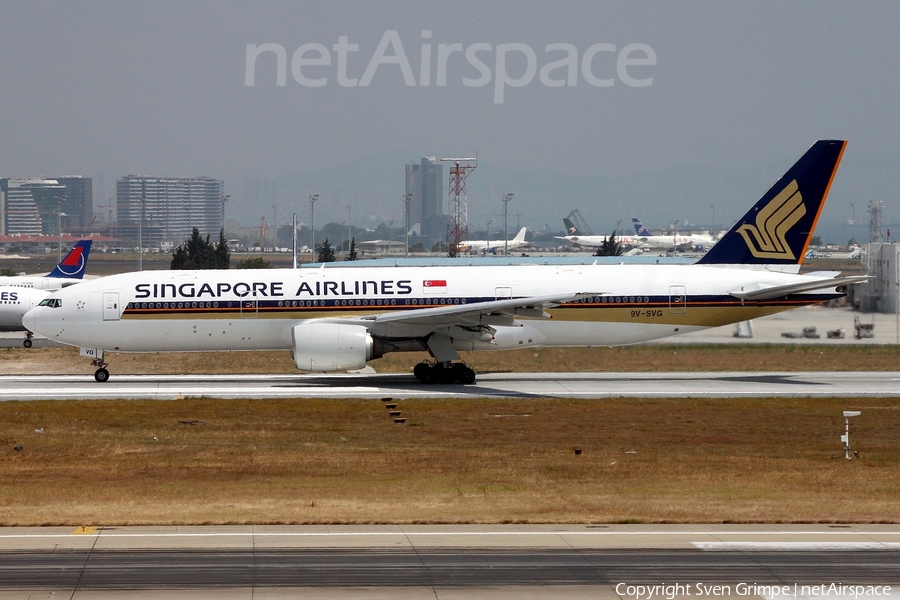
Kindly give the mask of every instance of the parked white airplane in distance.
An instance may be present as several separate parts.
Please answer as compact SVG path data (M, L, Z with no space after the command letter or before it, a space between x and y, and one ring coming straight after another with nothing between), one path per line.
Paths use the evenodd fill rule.
M13 332L24 331L26 335L23 345L28 349L32 346L33 333L24 327L22 321L24 315L36 306L54 290L80 281L84 273L91 245L91 240L82 240L69 252L50 274L43 276L26 276L0 277L0 332Z
M93 240L79 240L52 271L45 275L25 275L5 277L0 277L0 286L8 286L32 288L43 290L56 290L77 283L82 280L86 270L89 255Z
M458 245L458 251L463 253L465 252L476 253L501 252L504 250L504 240L469 240ZM507 241L506 247L509 251L520 247L526 244L525 238L527 227L522 227L514 238Z
M686 233L670 235L653 235L641 222L638 218L632 218L633 223L636 233L636 237L637 243L649 248L666 249L693 249L697 248L708 249L718 240L711 235L707 234Z
M580 234L576 225L569 219L564 216L563 221L567 231L568 235L564 236L557 236L555 238L567 241L574 245L592 248L600 248L607 241L607 236L601 235L584 235ZM625 246L636 246L636 239L632 236L617 236L616 238L620 245Z
M683 265L641 264L351 267L251 270L149 271L108 276L55 292L24 317L25 326L43 335L80 348L82 355L92 358L97 382L109 380L105 352L158 352L273 349L290 350L297 369L312 371L354 370L387 353L427 350L434 360L417 364L413 372L421 382L474 383L476 373L459 360L459 351L496 350L544 346L620 345L638 343L742 321L844 296L845 287L866 277L841 277L835 272L799 274L800 265L844 149L846 141L817 141L698 263Z

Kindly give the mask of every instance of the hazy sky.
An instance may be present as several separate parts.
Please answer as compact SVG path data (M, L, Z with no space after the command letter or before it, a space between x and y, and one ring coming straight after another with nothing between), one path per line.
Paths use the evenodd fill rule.
M682 168L730 169L745 164L780 164L785 169L817 138L849 138L845 169L870 161L900 158L900 3L895 1L595 2L402 2L237 2L180 0L176 2L0 2L0 175L103 174L110 193L114 181L125 174L206 175L224 179L236 202L240 202L245 178L295 175L398 151L410 151L410 162L422 154L477 155L484 165L522 169L534 166L576 176L624 177ZM277 52L263 51L252 61L255 78L248 84L248 46L285 49L284 85L278 85ZM837 180L838 205L853 201ZM397 166L397 189L403 191L402 165ZM661 206L656 211L660 220L674 218ZM323 196L321 209L327 219L329 209ZM873 198L856 198L858 208Z

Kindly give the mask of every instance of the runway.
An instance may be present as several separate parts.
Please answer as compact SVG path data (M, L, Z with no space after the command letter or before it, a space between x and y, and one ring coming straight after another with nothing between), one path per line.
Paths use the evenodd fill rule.
M482 373L474 385L424 385L411 375L373 374L310 375L306 374L272 375L113 375L107 383L97 383L91 375L0 376L0 401L21 400L129 399L238 398L342 397L365 398L447 397L452 398L489 397L565 397L588 398L626 397L719 398L774 397L900 397L900 372L674 372L670 373Z
M679 596L770 596L748 592L747 586L841 585L894 586L886 594L860 595L869 598L896 598L900 572L900 526L837 525L741 526L629 525L411 526L266 526L135 528L56 528L0 529L0 597L9 597L2 591L61 592L73 598L108 597L111 591L163 592L199 598L375 597L382 598L638 598L638 586L681 584ZM731 587L704 590L699 585Z

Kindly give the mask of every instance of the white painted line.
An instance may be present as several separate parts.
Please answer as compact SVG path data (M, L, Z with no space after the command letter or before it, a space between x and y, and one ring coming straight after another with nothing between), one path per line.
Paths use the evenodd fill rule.
M770 542L692 542L693 546L703 550L767 550L774 551L783 550L787 551L810 550L900 550L900 542L877 542L873 541L865 542L778 542L772 541Z

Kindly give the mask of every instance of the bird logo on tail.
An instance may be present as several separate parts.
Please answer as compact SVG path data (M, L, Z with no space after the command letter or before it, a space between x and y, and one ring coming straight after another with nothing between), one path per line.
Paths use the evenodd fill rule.
M757 258L792 260L796 258L786 239L787 232L807 213L796 179L792 181L759 212L756 218L756 224L744 224L736 230L743 238L752 255Z

